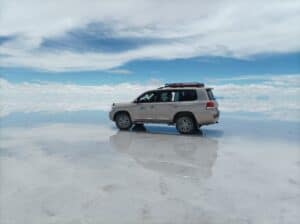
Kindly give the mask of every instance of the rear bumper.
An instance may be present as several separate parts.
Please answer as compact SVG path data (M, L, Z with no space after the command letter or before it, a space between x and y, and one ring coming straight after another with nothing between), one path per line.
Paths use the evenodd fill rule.
M112 121L114 121L114 114L115 114L113 110L112 109L109 113L109 119Z
M200 125L207 125L214 124L219 122L220 112L217 108L211 108L213 109L208 109L199 114L198 115L196 119L197 119L197 123Z
M221 112L217 109L215 110L217 111L213 113L213 116L215 119L219 119L220 113Z

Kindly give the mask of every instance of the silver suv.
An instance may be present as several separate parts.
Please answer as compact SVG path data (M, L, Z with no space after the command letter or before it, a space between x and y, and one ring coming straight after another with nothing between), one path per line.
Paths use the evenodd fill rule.
M219 115L218 104L215 99L211 88L207 88L201 83L171 83L157 89L148 91L142 94L133 101L129 103L123 103L113 104L109 116L111 120L116 122L117 127L122 130L127 130L131 128L133 124L140 125L147 123L165 123L171 125L175 124L178 131L183 134L190 134L197 130L200 126L218 123Z

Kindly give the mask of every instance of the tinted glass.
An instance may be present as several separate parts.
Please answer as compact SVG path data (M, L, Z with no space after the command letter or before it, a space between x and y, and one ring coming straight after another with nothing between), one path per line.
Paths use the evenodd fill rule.
M197 100L197 94L195 90L178 90L178 92L177 90L174 98L174 101L192 101Z
M162 91L158 93L157 102L171 102L172 100L172 92L170 91Z
M211 100L215 100L215 98L211 89L207 89L208 98Z

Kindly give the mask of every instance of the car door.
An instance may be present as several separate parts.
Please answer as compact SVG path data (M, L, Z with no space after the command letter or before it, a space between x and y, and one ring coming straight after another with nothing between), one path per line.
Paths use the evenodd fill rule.
M136 105L134 109L134 116L136 121L140 120L143 121L150 121L155 120L155 115L154 106L157 96L157 91L152 91L142 94L136 101Z
M174 91L170 90L162 90L157 92L156 102L153 103L151 108L153 116L156 121L161 121L163 122L172 120L172 116L173 114L172 109L173 111L173 105Z

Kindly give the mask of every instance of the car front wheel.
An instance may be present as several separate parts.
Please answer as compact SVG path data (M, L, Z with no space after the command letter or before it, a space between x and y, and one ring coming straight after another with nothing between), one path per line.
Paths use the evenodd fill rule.
M196 128L196 126L195 122L193 118L189 116L180 116L176 121L176 127L179 133L184 134L190 134L194 132Z
M130 118L129 114L125 113L126 112L122 112L117 114L115 119L116 125L120 130L127 130L131 128L132 124L131 118Z

